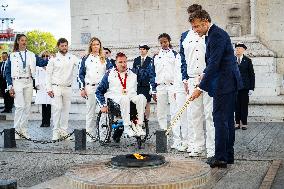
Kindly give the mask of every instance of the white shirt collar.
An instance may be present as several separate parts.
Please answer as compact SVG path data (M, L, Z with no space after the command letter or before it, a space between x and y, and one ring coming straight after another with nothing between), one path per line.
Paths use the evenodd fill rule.
M206 34L204 35L207 36L208 36L209 31L213 24L211 22L210 25Z
M141 59L144 58L144 61L146 59L148 55L146 54L147 55L143 57L142 55L141 58Z

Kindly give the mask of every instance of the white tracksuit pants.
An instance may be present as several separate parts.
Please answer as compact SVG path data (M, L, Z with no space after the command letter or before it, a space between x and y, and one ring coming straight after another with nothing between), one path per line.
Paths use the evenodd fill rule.
M215 130L213 120L213 98L209 96L207 92L203 92L198 98L191 102L188 108L188 119L189 127L193 128L194 135L192 135L188 137L193 137L194 149L196 151L200 151L204 149L204 147L206 147L207 153L207 157L209 157L214 156L215 152ZM193 78L188 80L189 88L189 95L191 95L194 89L194 86L197 80ZM205 143L205 139L204 135L205 131L203 127L204 116L205 116L206 126L206 146Z
M175 144L179 144L182 143L187 145L188 143L188 134L187 117L187 110L185 110L185 111L175 125L172 130L173 132L173 140ZM184 104L186 100L186 93L183 91L177 91L176 94L176 114L181 109Z
M157 88L157 94L156 92L157 98L157 117L159 125L161 130L166 130L167 128L167 123L168 107L168 103L170 103L170 111L171 119L172 119L176 112L176 103L174 97L174 89L173 85L158 85Z
M53 135L60 133L67 134L68 130L69 112L70 112L71 102L72 91L72 87L69 87L57 86L54 85L52 86L54 94L54 98L52 99L53 123L54 127L53 130Z
M118 103L120 106L121 115L122 117L124 126L129 126L131 125L130 116L130 101L132 101L135 105L136 103L136 107L138 115L138 125L142 125L144 121L144 114L147 101L144 95L140 94L138 95L129 97L128 95L123 95L113 98L114 102Z
M31 105L33 90L33 84L32 79L15 79L17 80L13 80L13 86L15 93L15 97L14 101L15 107L14 126L15 129L19 132L25 131L27 128L28 124L28 120L30 113Z
M96 96L95 94L97 86L86 85L86 91L88 96L88 100L87 98L86 103L87 108L86 115L86 132L89 132L91 135L95 136L96 131L95 130L96 117L95 114L97 101L96 100Z

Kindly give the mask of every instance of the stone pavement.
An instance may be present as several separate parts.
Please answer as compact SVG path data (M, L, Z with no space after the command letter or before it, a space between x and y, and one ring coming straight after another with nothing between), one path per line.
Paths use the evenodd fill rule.
M101 146L98 142L92 143L87 143L87 151L74 152L74 141L65 141L54 144L35 144L29 141L23 140L17 140L17 148L13 149L3 149L3 136L0 136L0 179L6 179L13 178L18 180L18 185L22 188L41 188L39 184L62 175L71 167L78 164L93 161L108 159L115 155L137 152L140 153L155 153L155 136L153 133L158 126L156 121L149 121L150 131L152 137L146 143L143 149L137 150L135 140L123 138L120 144L111 143L109 146ZM278 159L284 159L284 150L283 146L284 142L284 123L250 123L248 131L237 130L235 147L236 163L228 168L226 174L222 175L212 187L215 189L228 188L243 188L250 189L259 188L266 173L273 160ZM39 139L50 140L52 132L51 128L39 128L40 121L31 121L29 131L33 139ZM284 168L282 164L274 182L272 188L283 188L284 184ZM187 153L178 152L174 150L170 150L164 156L172 158L189 158ZM70 121L70 126L72 129L77 128L84 128L85 121ZM5 128L11 128L13 124L12 121L6 121L0 120L0 132ZM171 136L169 142L169 147L171 143ZM200 160L205 161L202 157Z

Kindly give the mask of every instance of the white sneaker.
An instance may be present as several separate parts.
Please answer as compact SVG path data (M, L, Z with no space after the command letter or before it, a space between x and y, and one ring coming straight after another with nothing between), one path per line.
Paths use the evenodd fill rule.
M22 139L16 132L15 135L15 140L19 140ZM21 133L21 131L17 130L18 133Z
M92 143L90 142L94 142L94 141L91 137L87 136L86 137L86 141Z
M58 140L60 138L60 134L57 132L53 132L52 140Z
M134 124L133 123L130 127L131 129L134 133L133 137L134 136L140 136L140 133L136 125Z
M142 125L136 125L136 128L138 131L139 136L145 136L146 134L142 127Z
M203 151L193 151L189 153L189 157L200 157L205 156L205 152Z
M60 131L60 138L68 135L69 133L67 131L63 130L64 131ZM74 133L73 135L67 138L66 140L74 140Z
M27 129L23 129L21 130L21 134L23 134L26 138L30 139L31 138L29 134Z
M135 135L135 133L129 125L125 126L124 127L124 131L125 135L129 136L130 137L136 136Z
M186 144L182 143L180 143L182 144L178 146L177 149L179 152L183 152L187 151L188 147Z

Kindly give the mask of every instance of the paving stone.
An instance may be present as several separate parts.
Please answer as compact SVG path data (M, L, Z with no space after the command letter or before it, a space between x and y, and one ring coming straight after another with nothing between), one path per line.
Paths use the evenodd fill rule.
M19 188L27 188L61 176L71 167L78 164L110 158L116 155L136 152L141 153L155 153L156 149L154 131L159 128L156 121L149 121L151 138L144 144L142 149L137 149L135 138L122 138L119 144L112 142L106 146L102 146L97 142L87 143L86 150L78 152L74 151L75 141L65 141L53 144L42 144L24 140L17 140L17 148L13 149L4 149L3 145L4 137L0 135L0 179L17 179ZM284 131L283 129L284 123L249 123L249 128L245 131L240 130L236 131L235 153L237 161L234 165L229 168L227 174L220 176L220 179L214 188L258 188L272 160L278 158L284 157L284 152L283 148L284 140ZM52 135L52 128L40 128L40 121L29 121L29 131L33 139L44 140L50 140ZM167 157L178 158L184 159L188 157L187 153L182 153L169 148L172 143L172 136L170 135L168 142L168 152L163 154ZM70 131L74 129L84 129L85 125L85 121L70 121ZM14 125L12 121L4 121L0 120L0 131L6 128L10 128ZM279 178L283 176L283 166L281 166L275 180L282 185L283 181ZM205 161L205 158L195 158L200 160Z

